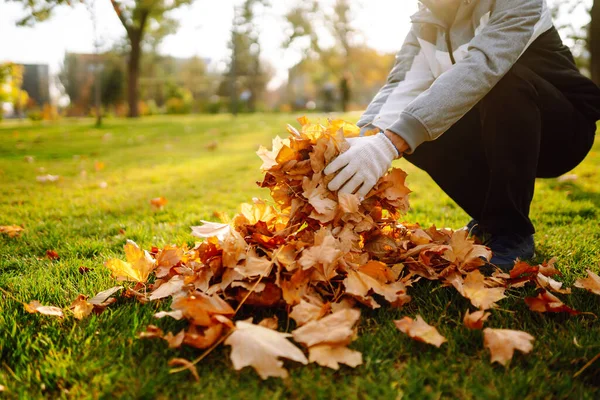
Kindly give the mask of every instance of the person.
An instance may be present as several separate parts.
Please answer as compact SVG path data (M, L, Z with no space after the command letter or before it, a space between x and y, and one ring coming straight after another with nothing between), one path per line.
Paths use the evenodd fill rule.
M330 163L325 170L325 175L335 175L328 185L330 190L357 194L363 198L397 158L402 157L423 170L473 219L465 226L493 251L491 263L509 270L517 259L528 259L534 256L534 227L529 216L536 178L557 177L577 166L589 152L594 142L596 123L600 118L600 88L578 71L571 53L561 40L553 23L545 0L421 0L418 12L411 17L412 26L385 84L374 98L356 125L361 128L361 137L351 139L349 149ZM378 131L377 135L363 136L366 131Z

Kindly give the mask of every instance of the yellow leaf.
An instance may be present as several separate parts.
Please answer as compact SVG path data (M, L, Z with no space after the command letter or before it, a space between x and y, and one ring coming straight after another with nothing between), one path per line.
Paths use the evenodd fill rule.
M4 233L11 237L11 238L20 236L20 235L24 229L21 227L16 225L12 225L10 226L0 226L0 233Z
M147 251L141 250L135 242L128 240L125 246L124 245L127 262L117 259L111 259L105 262L105 266L111 270L113 277L119 280L146 282L150 273L154 268L155 261Z

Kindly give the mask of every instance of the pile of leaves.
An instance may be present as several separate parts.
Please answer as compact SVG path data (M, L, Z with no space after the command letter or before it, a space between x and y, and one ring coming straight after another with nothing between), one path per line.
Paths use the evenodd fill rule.
M408 289L422 279L441 281L443 285L453 287L473 305L476 311L465 313L464 324L471 329L482 329L496 303L504 298L507 288L533 283L539 288L539 296L525 299L532 311L576 313L551 292L562 294L571 292L551 277L559 273L550 262L535 267L520 261L509 274L496 270L490 275L481 274L480 267L489 268L490 250L469 238L467 230L422 229L418 224L397 223L409 207L405 172L394 168L383 176L362 202L356 195L331 192L326 186L333 177L322 174L325 166L350 146L345 138L358 136L358 127L340 120L319 124L300 118L300 132L288 125L288 139L275 138L272 149L259 148L264 176L258 186L270 189L271 201L257 200L241 206L241 212L230 221L208 222L192 229L192 234L203 240L193 248L170 245L145 251L129 240L125 246L126 261L111 259L105 263L117 279L137 282L135 286L126 288L120 286L103 291L90 301L81 294L70 307L76 318L83 318L93 312L100 312L115 299L110 296L123 289L122 296L134 298L144 303L171 298L170 310L158 312L154 317L187 320L187 327L179 332L166 332L152 324L139 337L164 339L172 349L184 345L206 350L195 361L174 358L169 364L181 366L176 370L188 369L197 377L194 365L220 344L231 346L231 360L235 369L252 366L262 378L288 376L282 358L305 364L314 363L337 370L342 363L354 368L362 363L362 354L348 347L356 338L361 308L401 307L412 300ZM512 357L515 349L525 353L531 351L534 338L526 332L487 328L483 332L484 346L490 349L492 360L505 365ZM447 339L420 317L395 320L399 330L414 339L440 347ZM289 333L279 331L280 324L275 316L258 322L236 318L242 306L246 312L255 308L283 311L296 328ZM589 279L578 281L579 285L600 295L600 278L589 270ZM25 307L31 312L40 312L41 304L32 302ZM62 314L61 309L52 309L53 315Z

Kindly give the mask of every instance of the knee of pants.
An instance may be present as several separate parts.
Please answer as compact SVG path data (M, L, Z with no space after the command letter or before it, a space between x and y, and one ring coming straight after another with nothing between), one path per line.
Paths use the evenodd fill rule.
M523 99L523 95L529 98L536 98L538 94L535 86L536 74L528 68L516 63L500 80L490 91L479 104L480 107L505 105L508 104L516 105L522 102L516 99Z

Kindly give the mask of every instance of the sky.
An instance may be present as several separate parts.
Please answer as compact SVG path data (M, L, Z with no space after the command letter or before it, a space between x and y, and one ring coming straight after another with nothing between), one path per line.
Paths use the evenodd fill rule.
M49 63L53 75L58 72L66 51L86 53L94 52L94 33L90 15L85 6L63 7L57 10L49 21L37 24L33 28L17 27L15 23L23 13L21 5L0 0L0 61L11 61L21 63ZM177 33L166 38L159 49L162 54L184 57L198 56L222 63L228 58L227 44L229 39L234 6L241 0L196 0L192 5L174 11L174 15L181 23ZM402 44L410 24L410 17L417 9L417 0L353 0L355 26L363 35L362 40L369 46L383 52L396 52ZM263 57L275 67L276 76L269 86L273 89L287 79L287 70L299 60L301 54L295 49L282 49L284 24L282 17L293 2L288 0L275 0L262 18L260 25L260 38ZM105 48L109 48L115 41L124 36L125 31L115 14L109 0L96 0L96 11L98 22L98 36ZM327 8L334 0L320 0Z

